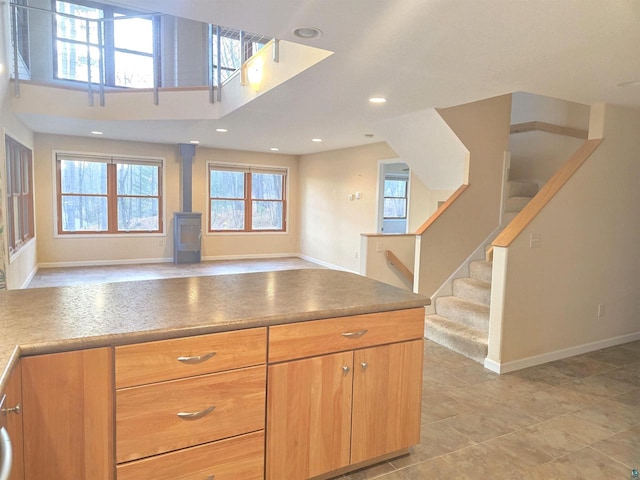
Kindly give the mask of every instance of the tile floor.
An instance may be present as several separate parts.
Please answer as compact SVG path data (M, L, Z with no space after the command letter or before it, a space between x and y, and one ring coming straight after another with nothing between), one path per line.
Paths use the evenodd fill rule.
M624 480L630 478L631 468L640 468L640 341L502 375L493 374L479 364L427 340L425 347L425 361L421 443L412 449L410 454L338 478L342 480L463 480ZM41 269L30 283L29 288L106 282L300 268L319 268L318 265L296 258L205 262L193 265L164 264L96 267Z

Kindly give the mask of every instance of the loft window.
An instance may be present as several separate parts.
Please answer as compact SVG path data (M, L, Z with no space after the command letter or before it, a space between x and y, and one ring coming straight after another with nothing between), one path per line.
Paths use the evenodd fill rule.
M127 158L103 157L88 155L57 154L57 192L58 234L97 233L163 233L162 194L162 160Z
M224 83L230 76L242 66L243 59L246 60L256 53L267 44L270 39L259 35L249 34L238 30L214 26L211 40L212 44L212 57L213 78L217 80L218 70L220 74L220 84Z
M386 176L384 182L384 198L383 213L384 219L407 219L407 192L408 178L399 176Z
M96 83L100 82L100 61L103 61L104 73L103 84L110 86L138 88L152 88L154 84L153 46L154 42L154 21L150 18L135 17L136 13L116 7L86 2L55 1L56 12L54 30L54 71L57 79Z
M32 151L12 138L5 136L6 167L7 181L6 185L7 215L6 223L8 244L10 254L17 252L27 241L34 237L33 175L32 166Z
M272 169L264 167L251 167L219 165L209 164L209 232L286 232L286 169Z

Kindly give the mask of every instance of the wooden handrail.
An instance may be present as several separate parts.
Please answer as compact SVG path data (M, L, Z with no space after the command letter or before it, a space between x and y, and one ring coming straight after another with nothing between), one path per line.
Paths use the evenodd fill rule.
M569 159L543 187L538 193L518 214L513 220L498 236L492 243L492 247L508 247L527 226L549 202L592 154L602 142L605 139L592 139L586 141Z
M574 128L561 126L538 121L534 121L511 125L510 129L510 133L520 133L534 131L544 131L544 132L569 136L585 140L588 139L588 131Z
M416 230L416 235L421 235L443 214L468 187L468 184L462 184L429 218Z
M395 267L401 274L411 282L412 286L414 282L414 275L395 254L391 250L386 250L385 253L386 257L391 265Z

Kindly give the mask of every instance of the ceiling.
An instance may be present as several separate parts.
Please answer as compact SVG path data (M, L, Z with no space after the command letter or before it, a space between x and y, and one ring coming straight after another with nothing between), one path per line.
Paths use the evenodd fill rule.
M305 154L382 141L382 136L367 137L380 122L435 107L452 106L507 93L523 91L589 105L602 102L640 108L640 85L621 87L618 83L640 81L640 0L179 0L118 0L111 3L208 22L306 44L336 52L328 58L219 120L137 122L105 122L100 128L113 138L127 138L135 132L136 140L167 143L181 143L187 135L210 147L265 151L278 146L280 153ZM52 119L31 119L31 126L38 131L87 135L82 121ZM320 39L303 41L292 35L295 27L317 27L323 32ZM370 96L386 96L387 103L374 106L367 101ZM229 129L226 135L215 134L218 125ZM312 143L311 138L323 138L323 143Z

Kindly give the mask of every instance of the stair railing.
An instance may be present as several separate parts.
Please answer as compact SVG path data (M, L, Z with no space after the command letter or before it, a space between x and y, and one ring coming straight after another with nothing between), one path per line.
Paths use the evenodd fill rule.
M604 139L591 139L584 142L561 168L556 173L540 190L536 196L528 203L499 235L493 242L491 247L508 247L561 189L600 145Z
M400 274L404 277L413 285L414 281L414 275L394 253L390 250L386 250L385 253L387 259L391 265L397 269Z

